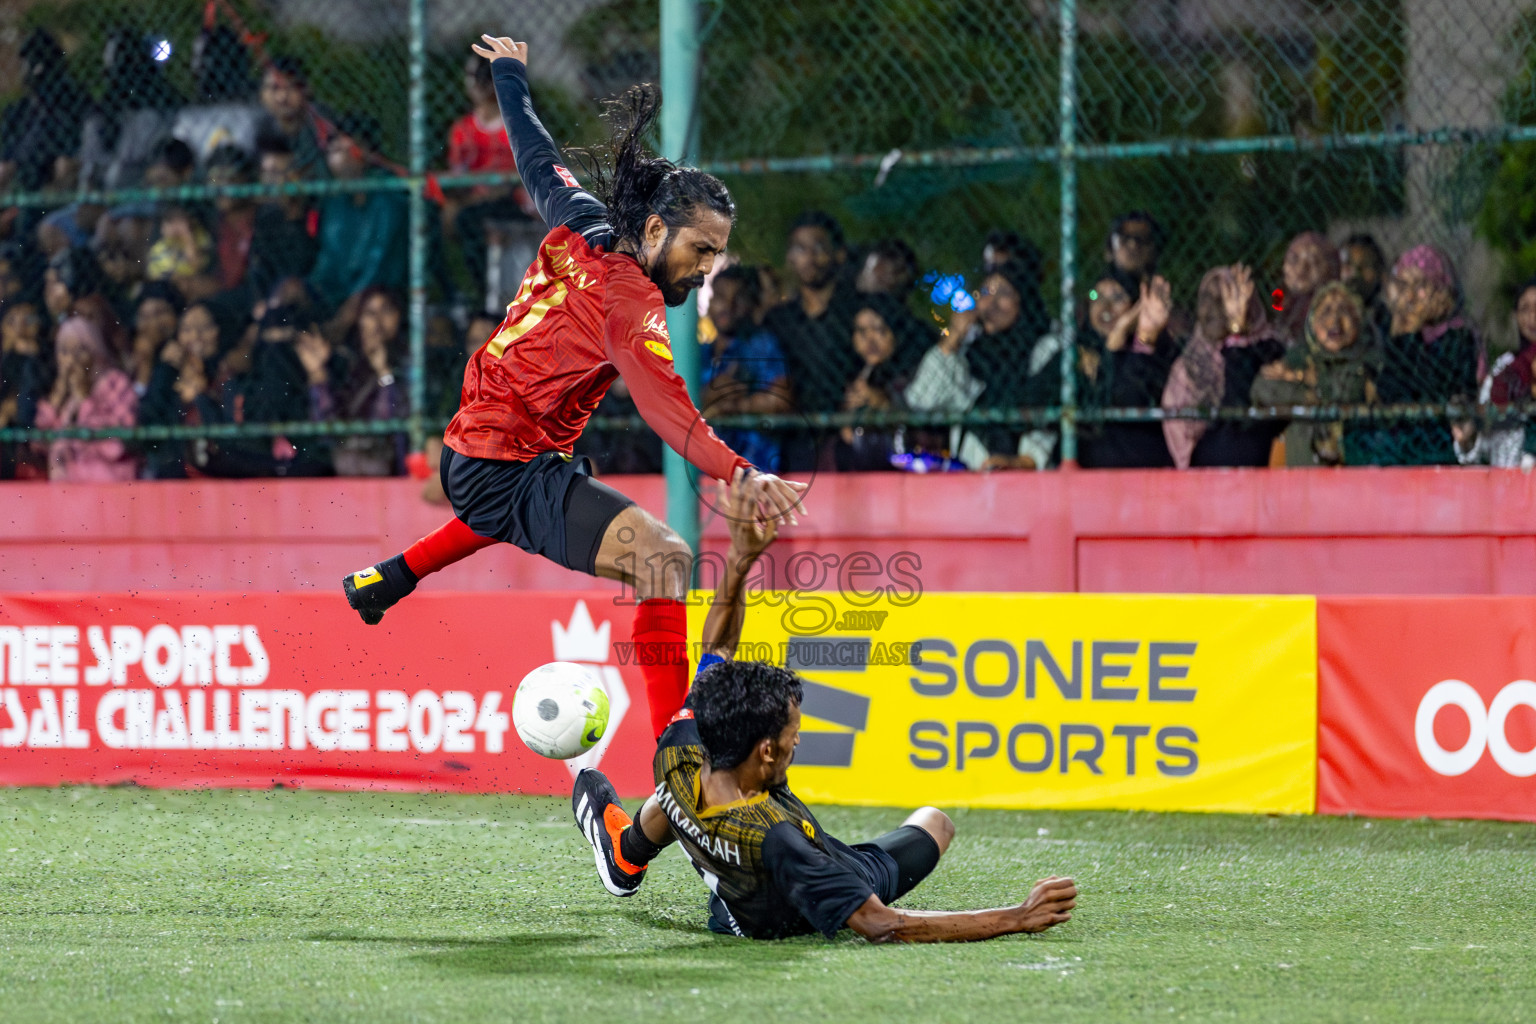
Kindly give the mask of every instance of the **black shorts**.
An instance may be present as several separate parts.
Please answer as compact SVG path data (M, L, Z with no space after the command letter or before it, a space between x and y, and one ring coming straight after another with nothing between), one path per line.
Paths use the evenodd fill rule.
M609 524L634 501L593 478L588 458L548 452L526 462L484 459L465 456L444 447L440 467L441 483L457 517L478 535L512 544L530 553L540 555L564 567L595 575L600 544Z
M863 873L885 905L890 905L913 889L934 870L940 859L940 850L937 842L927 831L916 825L904 825L867 843L855 844L852 848L864 863Z

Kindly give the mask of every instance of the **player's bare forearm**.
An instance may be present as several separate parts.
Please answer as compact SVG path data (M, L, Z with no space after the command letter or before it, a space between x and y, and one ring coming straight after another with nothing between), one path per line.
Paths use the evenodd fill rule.
M921 943L981 941L1009 934L1040 932L1070 920L1077 890L1072 879L1053 876L1036 883L1028 900L1018 906L959 912L906 910L888 907L874 894L848 919L848 926L873 943L908 942Z
M963 912L938 912L905 910L883 907L889 918L870 920L867 934L850 920L850 926L874 943L899 942L924 943L981 941L1021 931L1011 908L1001 908Z
M755 555L745 556L746 566L737 568L743 557L733 545L726 555L727 563L723 579L716 591L707 614L702 634L702 652L715 654L728 660L733 659L744 625L746 603L745 598L746 570L755 559Z
M761 483L756 474L741 472L731 486L726 512L730 522L731 542L727 553L724 574L707 614L702 637L703 652L716 654L728 660L733 657L743 629L746 606L746 585L752 566L776 536L776 523L761 523L757 514Z

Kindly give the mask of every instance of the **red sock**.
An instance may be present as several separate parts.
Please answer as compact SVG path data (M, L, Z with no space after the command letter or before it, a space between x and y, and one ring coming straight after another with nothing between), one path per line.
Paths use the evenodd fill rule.
M404 553L405 562L411 571L418 579L444 568L497 541L478 535L456 517L410 546Z
M653 733L658 739L675 714L682 709L688 690L687 626L685 604L675 599L654 598L641 602L636 612L633 629L636 657L645 685Z

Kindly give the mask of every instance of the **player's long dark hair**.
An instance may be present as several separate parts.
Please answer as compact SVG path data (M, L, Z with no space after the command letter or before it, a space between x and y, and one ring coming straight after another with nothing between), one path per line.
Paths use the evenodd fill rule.
M661 93L653 84L631 86L620 98L607 102L604 117L610 128L610 144L601 151L572 150L589 177L589 189L608 206L617 239L639 245L649 215L658 215L670 229L689 224L703 207L735 220L736 208L727 188L718 178L694 168L682 167L646 152L642 140L653 126L661 109Z

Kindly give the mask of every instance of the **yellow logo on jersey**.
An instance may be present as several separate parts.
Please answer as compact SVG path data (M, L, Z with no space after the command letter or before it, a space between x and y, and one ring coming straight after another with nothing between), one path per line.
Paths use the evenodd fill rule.
M648 338L645 342L645 347L654 354L666 360L671 361L673 357L669 347L663 342Z
M802 830L808 839L815 840L815 829L809 820L803 819L800 823Z
M370 567L354 573L352 577L354 588L359 589L378 582L383 578L377 567Z

